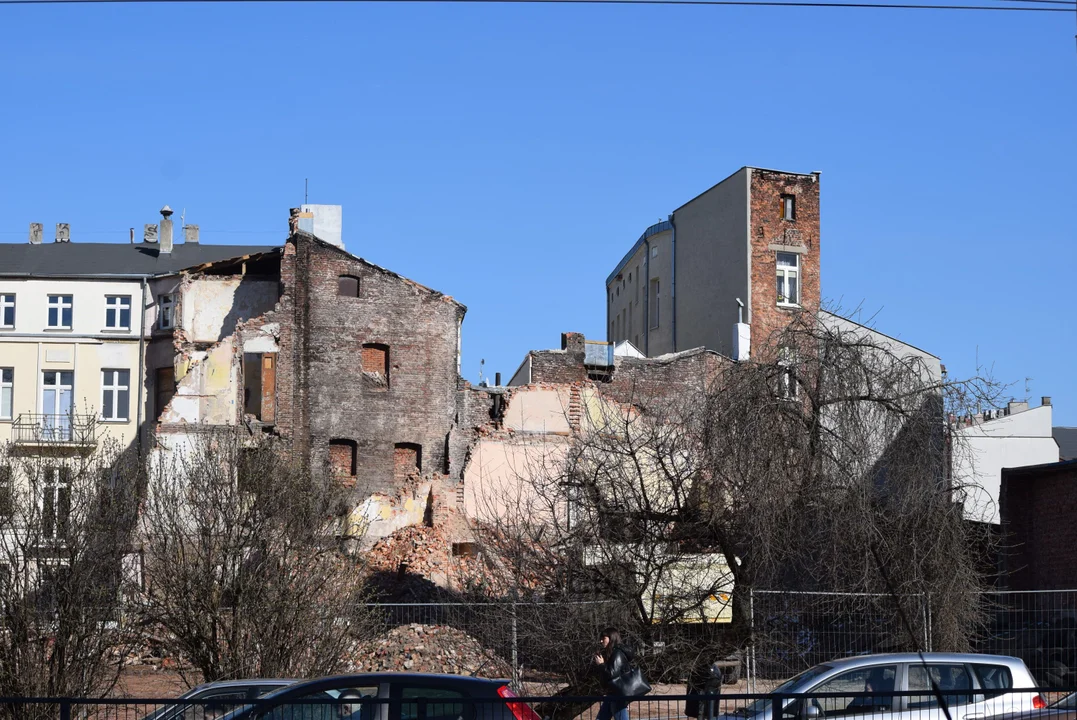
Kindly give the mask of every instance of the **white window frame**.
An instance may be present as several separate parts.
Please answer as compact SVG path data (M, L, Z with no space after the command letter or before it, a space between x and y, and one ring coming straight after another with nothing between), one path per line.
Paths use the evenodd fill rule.
M106 295L105 328L112 330L130 330L131 322L132 299L130 295ZM128 322L122 325L122 312L127 309L128 317ZM109 324L109 320L110 312L114 320L113 324Z
M42 534L47 541L62 542L65 538L64 534L59 531L70 522L72 498L71 470L62 465L55 465L44 468L45 475L39 502L39 508L42 524ZM53 517L51 526L45 527L44 522L45 518L46 494L51 495ZM68 498L67 512L62 519L60 511L62 491L66 489Z
M73 295L65 294L50 294L48 297L48 313L46 318L47 322L52 311L56 309L56 316L57 324L47 324L48 329L71 329L73 324ZM63 321L64 310L69 310L71 313L71 323L64 325Z
M0 328L10 329L14 327L17 320L16 313L16 294L12 293L0 293ZM10 307L12 315L12 322L9 324L4 322L4 318L7 313L6 312Z
M796 378L796 367L798 363L798 357L795 348L787 347L779 347L778 365L781 370L779 377L779 394L782 399L795 402L799 396L799 385Z
M160 294L158 301L158 328L162 330L169 330L175 328L175 308L176 306L174 294Z
M781 283L781 290L777 292L777 305L791 307L799 307L799 299L802 287L800 267L800 253L777 252L776 257L776 273L777 281ZM795 266L783 266L777 262L783 256L792 257L795 261ZM790 300L789 296L790 284L790 277L796 281L796 297Z
M9 420L13 419L14 400L14 367L0 367L0 420ZM4 389L8 391L9 405L5 414L3 402ZM4 379L6 374L10 379Z
M130 422L130 370L121 368L102 369L101 389L101 411L99 416L102 421L109 422ZM120 407L120 391L127 391L128 395L124 416L120 416L116 413ZM107 394L112 394L112 416L105 416L105 398ZM125 372L129 375L126 383L121 382L119 376L120 372ZM111 384L106 384L110 373L111 375Z

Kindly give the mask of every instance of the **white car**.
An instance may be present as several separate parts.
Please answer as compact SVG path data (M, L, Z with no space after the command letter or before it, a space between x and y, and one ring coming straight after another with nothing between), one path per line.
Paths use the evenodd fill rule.
M1024 661L1013 657L974 654L924 653L924 663L916 653L855 656L820 664L787 681L772 691L771 695L791 694L804 696L782 698L780 717L774 718L771 698L761 699L723 716L727 720L814 720L818 718L840 718L847 720L946 720L946 715L932 689L932 679L940 691L951 720L979 720L989 717L1043 709L1047 703L1035 690L1036 684Z

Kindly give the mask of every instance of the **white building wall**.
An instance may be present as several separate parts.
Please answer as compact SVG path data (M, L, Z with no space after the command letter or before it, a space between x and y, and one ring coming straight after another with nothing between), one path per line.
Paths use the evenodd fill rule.
M975 425L957 428L954 435L953 474L955 486L963 488L965 496L964 511L967 519L1000 524L999 500L1002 469L1058 462L1060 450L1052 436L1052 406L1042 406Z

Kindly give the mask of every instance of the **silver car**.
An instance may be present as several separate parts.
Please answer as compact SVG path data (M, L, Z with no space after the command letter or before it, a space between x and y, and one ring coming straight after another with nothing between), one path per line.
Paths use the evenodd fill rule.
M246 679L209 682L197 686L177 698L188 702L167 705L146 716L143 720L209 720L226 713L250 700L299 682L295 679ZM190 702L196 700L205 701L200 703Z
M848 720L946 720L946 715L932 689L932 679L941 692L951 720L979 720L989 717L1030 711L1044 707L1044 699L1033 691L1036 684L1024 662L1018 658L992 655L945 653L925 653L923 664L916 653L855 656L820 664L785 682L774 690L774 694L802 694L808 697L782 699L780 718L774 719L771 699L761 699L724 716L727 720L803 720L838 717Z

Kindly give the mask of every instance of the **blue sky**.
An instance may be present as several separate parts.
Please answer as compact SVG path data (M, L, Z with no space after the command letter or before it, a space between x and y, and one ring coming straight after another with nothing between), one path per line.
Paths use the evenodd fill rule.
M556 347L563 330L604 338L604 277L646 226L745 164L823 174L822 286L824 297L874 316L877 328L941 356L954 378L974 373L977 358L1022 397L1054 396L1056 425L1077 425L1074 298L1077 293L1077 68L1074 15L700 7L280 3L220 5L0 6L0 242L25 242L28 222L71 222L73 241L127 241L127 228L154 221L165 202L201 226L204 243L280 243L285 236L287 209L302 202L304 177L310 179L310 201L343 204L347 249L462 300L470 308L464 326L463 373L476 382L480 359L508 378L529 349Z

